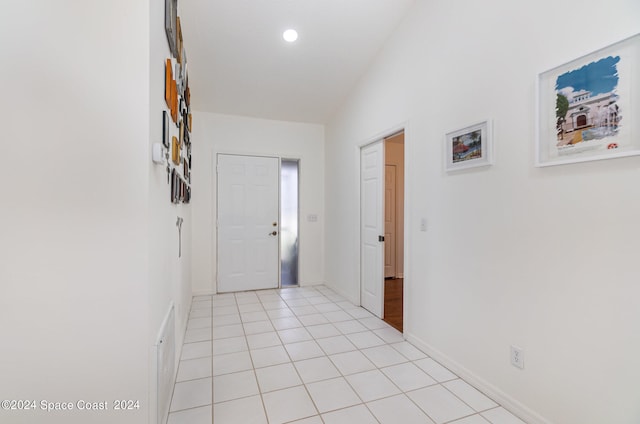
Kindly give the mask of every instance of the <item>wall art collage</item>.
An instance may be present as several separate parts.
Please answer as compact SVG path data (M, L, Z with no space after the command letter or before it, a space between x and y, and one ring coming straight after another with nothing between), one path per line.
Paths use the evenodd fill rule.
M165 62L165 81L164 88L165 100L168 110L163 111L163 145L167 152L167 181L171 188L170 199L172 203L189 203L191 198L191 143L192 121L190 92L187 69L187 59L182 34L180 18L177 14L177 0L165 0L165 30L171 55Z

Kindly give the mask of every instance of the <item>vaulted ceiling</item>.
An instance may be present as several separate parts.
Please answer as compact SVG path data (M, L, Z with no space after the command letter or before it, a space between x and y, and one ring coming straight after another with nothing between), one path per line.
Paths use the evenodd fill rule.
M325 123L364 73L384 43L407 13L415 0L179 0L179 11L188 61L189 82L192 94L192 105L195 110L280 120L317 123ZM296 29L300 36L295 43L288 43L282 39L283 32L290 28Z

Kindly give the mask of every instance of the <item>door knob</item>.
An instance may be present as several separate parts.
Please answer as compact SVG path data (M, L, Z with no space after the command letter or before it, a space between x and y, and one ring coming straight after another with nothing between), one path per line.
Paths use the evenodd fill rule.
M275 227L278 225L277 222L273 222L272 224L274 228Z
M272 236L276 236L277 235L277 231L274 231L268 234L268 235Z

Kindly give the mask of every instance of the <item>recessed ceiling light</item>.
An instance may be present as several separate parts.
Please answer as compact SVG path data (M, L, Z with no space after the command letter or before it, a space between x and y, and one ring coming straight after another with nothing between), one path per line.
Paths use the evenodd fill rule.
M287 29L289 30L284 31L283 36L284 40L291 43L296 41L298 38L298 34L296 30L292 29Z

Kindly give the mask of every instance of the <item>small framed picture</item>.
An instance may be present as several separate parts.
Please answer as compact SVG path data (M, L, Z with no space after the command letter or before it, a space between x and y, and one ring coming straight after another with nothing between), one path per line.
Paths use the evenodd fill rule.
M188 162L187 158L183 158L183 173L185 180L190 181L190 176Z
M176 81L172 79L171 86L171 102L170 106L171 110L171 115L173 122L175 122L177 126L178 124L178 94L177 90Z
M177 0L165 0L165 31L170 50L173 57L177 57L178 53L177 44Z
M169 135L170 137L169 130L169 117L166 111L163 111L163 144L165 148L169 148Z
M172 150L171 155L172 161L175 165L179 165L180 163L180 145L179 145L177 137L173 136L172 139Z
M182 64L183 63L183 59L182 55L183 51L183 40L182 29L180 19L180 17L176 17L176 27L177 25L176 32L176 56L178 63Z
M179 201L184 201L185 197L186 186L185 182L182 178L178 177L179 179Z
M445 167L446 171L451 171L491 165L493 163L492 150L492 145L491 122L486 120L446 134L445 141Z
M172 88L173 74L171 62L171 59L167 59L165 65L165 101L167 106L171 107L172 103Z
M174 167L171 172L171 188L170 195L171 203L176 203L176 194L178 189L177 184L177 174Z

